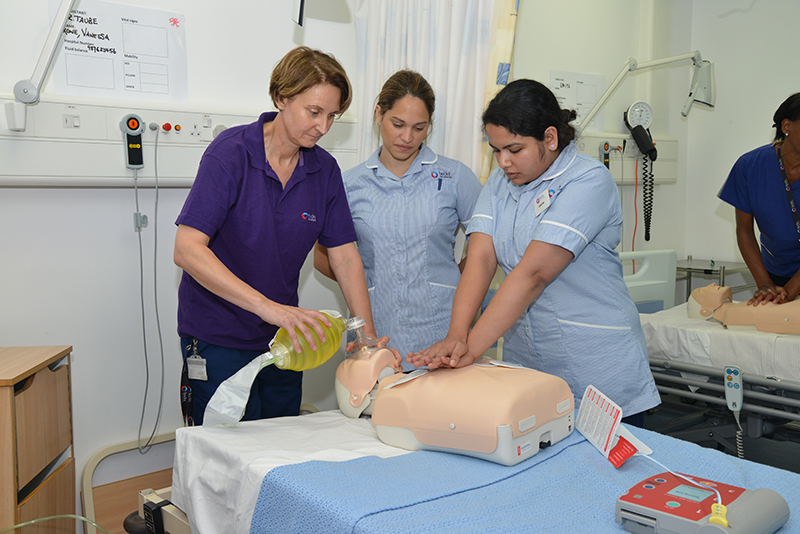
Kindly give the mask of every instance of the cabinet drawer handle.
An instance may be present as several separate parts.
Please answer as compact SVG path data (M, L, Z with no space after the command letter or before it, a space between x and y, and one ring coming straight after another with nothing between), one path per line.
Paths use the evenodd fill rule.
M22 393L31 387L34 381L36 374L29 376L29 377L23 381L14 384L14 395L16 396Z

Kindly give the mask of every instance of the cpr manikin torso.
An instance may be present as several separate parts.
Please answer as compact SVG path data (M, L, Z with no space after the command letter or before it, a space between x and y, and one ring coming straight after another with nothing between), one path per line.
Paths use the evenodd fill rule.
M481 357L472 365L457 369L418 370L408 375L394 374L392 367L393 360L377 351L358 358L348 357L336 370L336 393L341 411L353 418L370 412L379 438L387 444L411 450L426 449L457 453L481 458L506 465L513 465L537 453L541 447L556 443L570 435L574 426L574 402L571 390L563 379L541 372ZM375 376L380 380L375 389Z
M694 318L719 321L729 329L756 330L763 332L782 334L800 334L800 300L779 304L769 302L753 306L749 306L744 302L733 303L731 287L713 284L695 289L687 303L687 313L690 318Z

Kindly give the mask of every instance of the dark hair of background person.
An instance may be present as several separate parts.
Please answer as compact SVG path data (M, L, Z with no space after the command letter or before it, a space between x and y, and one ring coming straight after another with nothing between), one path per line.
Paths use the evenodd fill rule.
M782 128L782 120L787 119L793 122L800 119L800 93L795 93L786 99L777 109L773 117L773 127L776 129L774 141L780 141L786 138Z

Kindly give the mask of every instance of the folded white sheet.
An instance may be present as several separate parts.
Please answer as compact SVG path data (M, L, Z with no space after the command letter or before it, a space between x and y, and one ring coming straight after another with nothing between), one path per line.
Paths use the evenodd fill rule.
M312 460L341 461L373 455L385 458L407 453L408 451L382 444L368 418L352 419L335 410L296 417L288 417L241 423L234 427L219 426L182 428L177 430L173 475L172 502L188 514L193 534L217 534L223 532L249 533L251 520L264 476L275 467Z

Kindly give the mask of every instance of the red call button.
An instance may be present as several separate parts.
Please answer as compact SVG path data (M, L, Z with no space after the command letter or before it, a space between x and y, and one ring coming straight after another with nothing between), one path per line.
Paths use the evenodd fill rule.
M162 126L163 130L166 131L170 131L172 127L170 123L164 123Z

